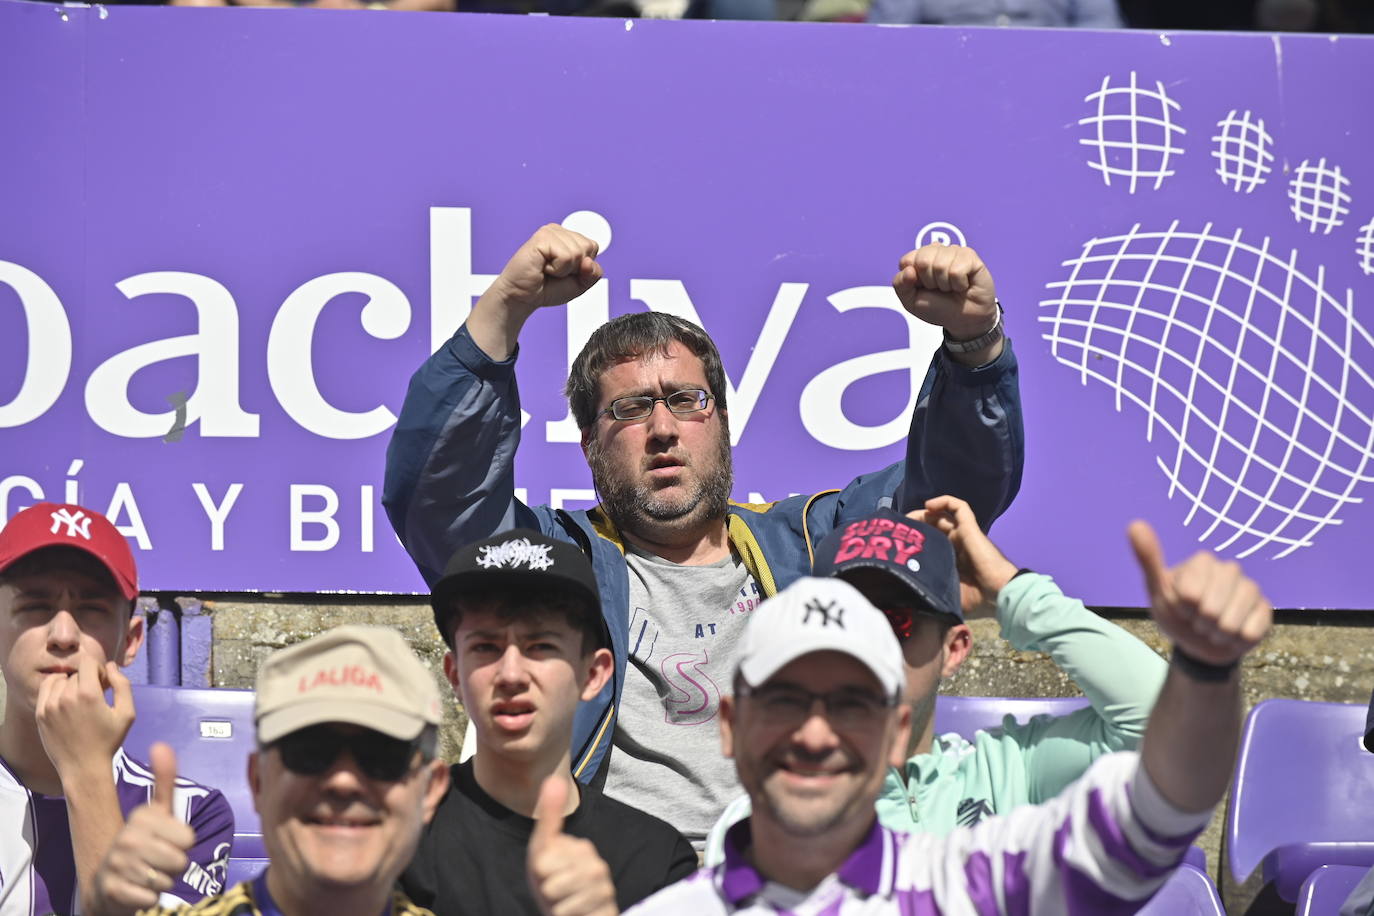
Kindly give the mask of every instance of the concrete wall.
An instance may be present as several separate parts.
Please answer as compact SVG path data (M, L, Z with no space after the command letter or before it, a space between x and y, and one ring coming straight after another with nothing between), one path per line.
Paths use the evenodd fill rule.
M257 662L272 650L346 622L373 623L397 627L432 669L446 696L449 690L441 669L444 648L435 632L428 604L397 600L297 596L274 598L256 596L205 599L205 609L215 616L215 636L212 669L215 686L251 687ZM1269 697L1366 703L1374 686L1374 613L1326 614L1311 612L1282 613L1271 637L1249 659L1245 667L1246 707ZM1066 676L1041 654L1016 652L998 637L995 621L974 621L974 652L959 674L943 687L946 693L998 696L1050 696L1078 694ZM1221 868L1220 812L1200 842L1208 853L1210 870L1221 886L1231 913L1245 912L1257 888L1255 881L1244 887L1232 887ZM1163 655L1167 646L1152 622L1139 612L1106 613ZM451 760L456 758L466 720L455 701L449 711L441 746Z

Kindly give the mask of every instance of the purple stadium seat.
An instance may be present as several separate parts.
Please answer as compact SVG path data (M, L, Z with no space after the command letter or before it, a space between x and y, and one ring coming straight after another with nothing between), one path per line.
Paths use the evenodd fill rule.
M1143 916L1225 916L1225 911L1215 884L1205 873L1189 865L1183 865L1167 881L1145 907L1138 911Z
M226 888L244 881L254 879L268 864L268 859L264 857L236 857L230 859L227 871Z
M941 695L936 698L935 717L936 734L954 732L972 741L974 731L991 729L1002 725L1005 714L1012 714L1021 724L1038 714L1064 715L1088 706L1088 700L1084 697L1019 698L949 696Z
M1261 863L1266 882L1274 882L1280 898L1295 903L1305 878L1321 865L1374 866L1374 831L1370 828L1368 812L1374 809L1374 755L1362 747L1367 706L1274 699L1258 703L1246 718L1226 819L1225 836L1230 874L1240 883Z
M1325 865L1318 868L1309 875L1301 887L1295 916L1330 916L1337 913L1342 905L1369 870L1361 866L1343 865Z
M179 774L220 790L231 805L235 819L234 856L262 857L259 819L253 805L247 779L247 757L254 748L253 691L216 688L192 688L134 685L133 690L137 718L124 744L134 757L147 761L149 745L162 740L176 750Z

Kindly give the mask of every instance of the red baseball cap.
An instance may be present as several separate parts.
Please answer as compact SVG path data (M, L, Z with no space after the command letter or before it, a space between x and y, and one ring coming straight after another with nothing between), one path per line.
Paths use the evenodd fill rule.
M55 546L67 546L83 550L93 555L107 567L125 598L132 600L138 596L137 568L127 540L104 515L77 505L44 502L17 513L0 531L0 573L22 558L39 549Z

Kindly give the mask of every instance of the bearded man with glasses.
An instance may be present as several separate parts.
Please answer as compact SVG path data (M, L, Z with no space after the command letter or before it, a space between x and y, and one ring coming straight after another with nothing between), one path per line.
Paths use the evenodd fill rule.
M143 910L155 915L182 913L216 916L303 916L315 913L346 916L421 916L430 912L415 905L394 887L449 784L449 769L435 757L441 698L434 679L394 629L350 624L271 654L260 666L256 684L255 719L259 749L248 759L248 776L271 863L263 873L193 905ZM96 916L132 913L157 902L141 878L153 868L171 874L184 867L190 830L170 814L171 788L176 778L175 756L167 745L155 745L152 763L155 776L154 801L134 811L96 875Z
M933 359L912 419L905 460L831 490L757 506L730 501L733 483L726 376L716 345L701 327L677 317L653 312L622 315L597 328L574 361L565 389L601 505L587 512L526 505L515 498L514 463L522 421L514 368L519 333L535 311L574 300L601 279L596 243L559 225L547 225L521 246L452 338L413 377L388 453L383 501L397 534L432 588L457 547L514 528L530 528L581 547L592 559L614 662L611 680L594 698L581 703L574 724L570 762L578 781L605 781L606 795L669 821L700 850L710 825L736 792L736 777L717 751L714 733L720 696L727 691L744 623L759 602L810 571L813 546L840 523L888 504L904 513L943 492L967 498L984 525L1003 512L1019 488L1023 447L1016 363L1004 333L991 274L972 248L930 245L902 256L893 288L909 314L945 329L945 344Z

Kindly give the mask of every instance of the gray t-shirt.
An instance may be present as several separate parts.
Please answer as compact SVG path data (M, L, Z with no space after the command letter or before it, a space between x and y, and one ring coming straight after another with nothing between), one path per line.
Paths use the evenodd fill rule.
M725 806L740 792L733 763L720 752L718 713L720 695L730 693L743 626L764 596L737 554L708 566L683 566L627 547L630 590L629 657L605 794L670 822L700 851L708 831Z

